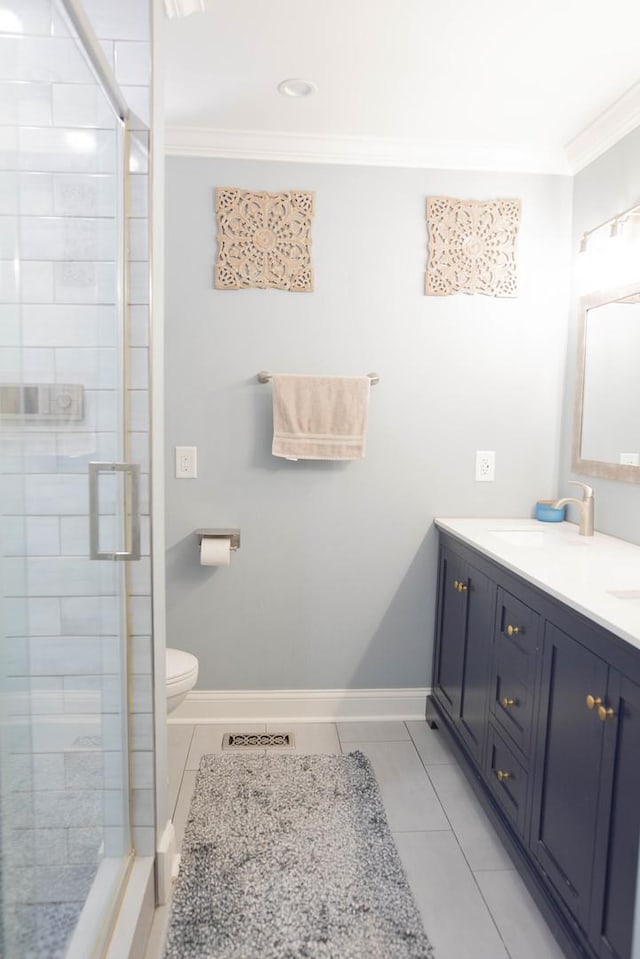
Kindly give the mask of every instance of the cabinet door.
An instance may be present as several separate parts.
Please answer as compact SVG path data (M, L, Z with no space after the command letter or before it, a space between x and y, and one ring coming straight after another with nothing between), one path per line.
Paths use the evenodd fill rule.
M434 689L440 703L454 721L458 719L460 711L465 650L468 588L466 563L454 553L444 548L441 553L439 575L439 609L434 677Z
M487 718L489 683L490 656L496 589L494 582L472 566L467 566L467 631L461 692L459 720L459 731L478 764L482 763L482 752L485 738Z
M611 669L605 706L614 712L603 719L605 742L604 759L601 777L600 820L594 864L594 882L591 935L597 954L605 959L630 959L631 955L640 825L640 687Z
M559 895L583 928L588 928L596 829L598 824L598 794L605 723L599 719L597 707L589 709L586 703L587 695L603 701L606 696L608 667L604 662L571 637L547 622L544 642L542 691L539 719L531 836L532 851Z

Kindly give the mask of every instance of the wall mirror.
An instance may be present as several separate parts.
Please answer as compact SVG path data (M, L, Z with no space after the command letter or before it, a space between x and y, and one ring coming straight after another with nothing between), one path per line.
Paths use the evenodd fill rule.
M640 280L634 284L589 295L580 300L581 323L576 391L573 454L573 470L578 473L636 483L640 483Z

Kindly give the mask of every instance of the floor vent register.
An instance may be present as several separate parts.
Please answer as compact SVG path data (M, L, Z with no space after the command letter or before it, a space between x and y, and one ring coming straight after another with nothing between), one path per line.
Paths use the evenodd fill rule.
M294 734L290 732L270 733L248 733L229 733L224 735L222 745L223 750L248 748L249 749L283 749L295 747Z

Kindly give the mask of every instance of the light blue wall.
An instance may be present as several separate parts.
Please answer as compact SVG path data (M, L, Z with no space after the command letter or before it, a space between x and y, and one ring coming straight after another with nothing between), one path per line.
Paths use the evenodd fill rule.
M640 126L575 176L573 194L572 262L576 267L581 234L640 201ZM575 489L566 485L567 477L593 485L595 498L595 529L640 545L640 485L612 481L571 473L573 416L573 400L575 388L578 327L577 290L571 301L568 358L563 418L562 451L560 461L559 488L563 495L575 495ZM636 277L629 277L629 282L640 278L640 264Z
M419 687L430 682L435 589L436 515L531 515L535 499L556 493L567 321L571 180L559 177L176 158L169 158L167 173L167 442L168 642L200 657L200 689ZM311 295L258 290L225 293L212 289L216 241L214 189L217 185L269 190L310 189L318 193L312 245L317 289ZM518 299L423 296L426 249L425 199L430 193L469 198L521 197L524 205L519 248L521 287ZM372 390L367 457L352 464L289 462L271 457L271 388L255 382L259 371L354 374L377 370L382 382ZM227 570L199 567L194 529L210 526L240 526L243 544ZM198 446L199 479L178 481L173 476L174 445ZM475 449L496 450L496 482L474 482Z

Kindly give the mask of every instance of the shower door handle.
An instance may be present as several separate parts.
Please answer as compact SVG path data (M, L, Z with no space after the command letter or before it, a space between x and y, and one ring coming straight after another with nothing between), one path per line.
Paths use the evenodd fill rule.
M140 559L140 516L139 493L139 464L112 462L89 462L89 508L90 560L132 561ZM126 527L125 536L125 550L116 551L100 551L99 477L101 473L109 474L120 473L124 474L125 479L123 501L123 509Z

